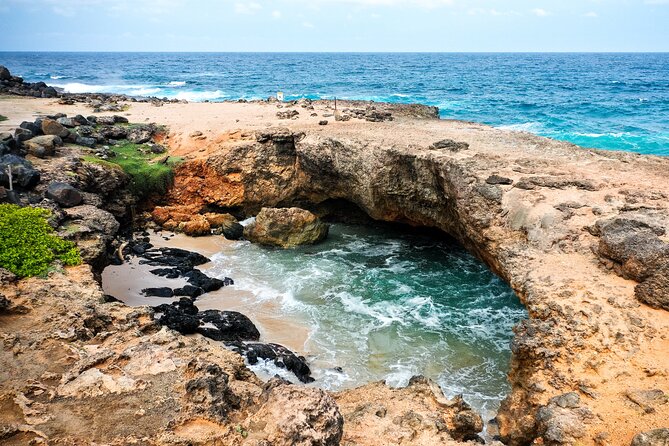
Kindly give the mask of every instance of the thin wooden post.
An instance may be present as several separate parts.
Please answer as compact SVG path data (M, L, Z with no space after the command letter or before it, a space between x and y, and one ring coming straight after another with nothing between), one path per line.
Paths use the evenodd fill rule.
M7 169L9 180L9 190L12 191L13 191L13 177L12 172L11 165L9 165L8 164Z

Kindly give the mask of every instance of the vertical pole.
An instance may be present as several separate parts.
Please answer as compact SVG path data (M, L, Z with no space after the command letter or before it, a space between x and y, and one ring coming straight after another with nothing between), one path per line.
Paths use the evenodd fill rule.
M334 100L335 112L337 111L337 99L335 96Z
M7 169L9 180L9 190L12 191L13 191L13 179L11 165L9 165L8 164Z

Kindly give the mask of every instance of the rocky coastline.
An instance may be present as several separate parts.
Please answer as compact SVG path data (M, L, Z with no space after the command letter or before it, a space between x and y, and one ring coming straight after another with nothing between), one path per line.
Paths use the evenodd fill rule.
M227 283L208 277L194 267L207 261L191 253L157 249L129 230L131 223L151 220L167 229L200 236L216 230L232 238L241 236L236 217L257 215L264 208L303 208L322 218L352 211L376 220L440 229L452 236L512 285L531 315L516 326L510 377L513 388L497 416L498 440L511 445L539 444L656 445L669 428L669 339L669 290L666 273L669 266L669 188L665 183L668 159L586 149L522 133L502 131L471 123L440 121L431 107L351 103L335 114L330 102L225 104L234 114L214 133L195 132L172 121L166 131L145 123L128 130L134 108L153 104L115 99L129 116L84 117L80 107L94 98L51 105L75 108L65 116L56 114L20 125L14 134L2 134L0 163L20 166L13 181L19 191L0 190L0 200L47 207L54 213L53 227L78 244L87 265L51 273L47 279L16 280L3 272L1 306L3 383L0 439L12 444L38 443L177 444L454 444L478 440L483 421L462 400L446 400L434 384L419 376L405 389L390 389L380 382L337 394L275 380L263 384L245 367L241 356L272 360L293 369L300 381L309 382L308 363L280 345L258 343L257 330L243 314L200 310L194 305L199 294ZM82 161L82 156L108 157L106 144L131 137L184 159L175 168L174 186L158 202L142 203L130 192L128 175L107 165ZM140 256L161 274L188 278L189 285L168 294L185 297L173 304L131 309L104 295L93 277L120 256ZM246 106L264 117L241 129L234 113ZM45 99L45 89L24 86ZM2 77L3 85L23 83ZM333 118L334 124L323 126L322 118ZM166 103L161 109L186 105ZM314 241L324 232L317 227Z

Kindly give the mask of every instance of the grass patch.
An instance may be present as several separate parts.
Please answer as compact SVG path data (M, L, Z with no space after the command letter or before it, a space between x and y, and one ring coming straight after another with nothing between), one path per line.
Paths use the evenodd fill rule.
M4 116L5 115L0 115L0 122L2 122L8 120L8 117Z
M128 142L124 142L111 148L116 156L106 161L100 160L93 157L84 157L86 161L119 166L131 177L131 191L142 200L154 194L165 194L174 182L173 166L182 159L174 157L168 157L166 162L162 162L166 155L151 153L147 146L135 144Z
M57 260L66 265L76 265L81 263L81 258L74 242L64 240L55 235L53 228L46 222L51 213L44 209L18 206L9 204L0 204L0 266L9 270L19 277L26 277L40 275L47 273L52 263Z

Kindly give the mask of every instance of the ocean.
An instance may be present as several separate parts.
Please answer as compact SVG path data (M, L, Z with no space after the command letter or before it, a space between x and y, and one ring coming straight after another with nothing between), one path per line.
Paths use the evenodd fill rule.
M645 154L669 155L669 53L628 54L506 53L218 53L66 53L0 52L0 63L30 82L43 81L71 92L103 92L185 99L191 101L215 101L266 98L282 90L288 99L307 98L338 98L410 103L415 102L438 106L442 118L481 122L502 128L526 131L592 148L632 151Z
M279 317L279 332L307 332L297 349L307 357L315 379L314 386L336 391L382 380L393 386L406 386L413 375L424 375L437 382L449 398L460 394L488 419L493 416L510 389L507 377L511 352L512 327L528 314L510 287L455 242L386 225L361 226L333 224L326 240L321 244L288 250L270 249L245 241L220 243L221 250L212 257L212 264L206 273L218 277L232 277L235 285L199 298L196 303L202 309L227 309L231 303L255 320L260 320L261 334L265 328L259 315L266 309L272 317ZM262 377L269 378L277 374L294 382L295 376L262 360L251 368Z

